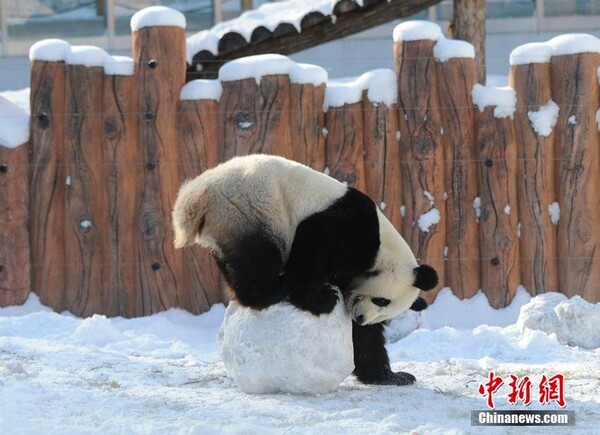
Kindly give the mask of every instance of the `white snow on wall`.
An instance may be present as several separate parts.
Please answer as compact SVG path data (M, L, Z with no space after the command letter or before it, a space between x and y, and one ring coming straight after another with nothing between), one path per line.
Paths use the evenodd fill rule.
M571 115L568 119L568 124L571 125L576 125L578 124L577 117L575 115Z
M222 89L221 82L217 80L209 80L197 79L189 82L182 86L180 93L180 100L214 100L219 101L222 94Z
M514 89L510 87L487 87L479 84L474 84L472 91L472 100L482 113L488 106L494 106L494 116L497 118L513 117L516 107L516 93Z
M557 121L559 113L559 107L551 98L545 105L540 107L538 111L529 111L527 114L533 128L537 134L547 137L552 133Z
M0 145L9 148L15 148L28 142L29 138L29 114L5 98L0 96Z
M418 224L419 228L422 232L430 232L430 227L439 223L441 218L440 212L437 208L433 208L428 211L420 216L418 220Z
M107 52L100 48L95 46L83 45L79 46L72 46L67 54L65 61L67 64L74 65L78 65L90 67L100 67L104 68L105 63L110 59L110 57Z
M549 44L544 42L540 43L529 43L518 46L510 53L510 65L522 65L534 63L549 63L553 50Z
M412 20L410 21L406 21L399 24L393 29L393 38L394 42L424 40L430 40L437 41L444 37L440 27L436 24L432 22L423 20Z
M261 78L268 75L289 75L291 83L302 84L310 84L318 86L326 82L327 78L327 72L319 66L307 64L300 64L296 63L285 56L277 54L263 54L261 55L250 56L233 60L223 65L219 71L219 80L224 81L228 81L241 80L249 78L254 78L257 84L260 84Z
M41 61L57 62L66 60L67 56L71 49L71 45L64 40L56 39L45 39L35 43L30 47L29 54L29 59L32 61L36 60Z
M508 203L504 208L503 210L506 215L510 215L511 209L510 205Z
M324 111L327 111L329 107L340 107L346 104L352 104L362 101L363 90L367 92L367 98L374 103L381 103L390 106L397 102L397 79L395 73L390 69L375 69L364 74L352 81L330 81L327 85L325 92L324 107Z
M111 56L109 55L105 61L104 66L104 70L105 74L110 75L117 75L130 76L134 75L135 67L134 61L131 57L125 56Z
M588 34L563 34L549 40L547 44L551 46L553 51L551 56L555 56L584 53L600 53L600 39Z
M474 208L477 220L478 222L481 216L481 198L479 197L475 197L472 203L473 208Z
M229 303L218 337L222 359L230 375L241 390L250 393L273 393L282 392L298 394L320 394L335 390L339 385L354 369L352 338L352 323L340 293L338 304L330 314L317 316L298 309L286 302L277 304L260 311L240 306L234 301Z
M472 44L466 41L449 39L441 37L433 48L433 52L435 59L441 62L445 62L452 58L466 58L475 59L475 52Z
M595 118L597 123L598 129L599 132L600 130L600 107L596 112Z
M170 26L179 27L185 29L186 27L186 20L184 15L180 12L174 9L163 6L151 6L143 9L134 14L131 18L130 25L133 32L145 27L164 26Z
M548 210L552 224L557 225L560 219L560 207L559 203L555 201L548 206Z

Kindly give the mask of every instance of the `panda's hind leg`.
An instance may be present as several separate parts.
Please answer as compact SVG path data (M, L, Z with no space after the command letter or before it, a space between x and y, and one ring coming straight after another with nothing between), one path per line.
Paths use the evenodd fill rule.
M361 382L367 384L392 385L409 385L414 383L416 379L412 374L404 372L393 372L390 367L389 358L385 346L384 325L383 323L361 326L353 321L353 334L354 358L355 368L354 373Z
M287 292L280 282L280 275L283 265L283 258L281 245L274 241L274 237L265 232L256 231L248 234L237 235L230 243L225 243L217 257L217 263L227 282L239 303L245 306L257 309L262 309L287 299Z

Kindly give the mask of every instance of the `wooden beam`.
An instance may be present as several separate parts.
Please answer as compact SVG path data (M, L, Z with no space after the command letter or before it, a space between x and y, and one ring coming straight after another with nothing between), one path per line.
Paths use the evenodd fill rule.
M339 8L337 16L334 23L331 18L322 16L310 18L310 14L302 20L302 33L297 33L292 26L280 26L266 39L258 38L261 42L253 43L248 43L242 38L235 38L235 33L226 34L221 38L220 52L217 56L208 55L205 51L194 54L193 65L189 67L187 74L187 81L199 78L215 78L220 67L229 60L257 54L270 53L277 53L286 55L301 51L320 44L345 37L390 21L412 15L440 2L441 0L373 0L365 3L365 8L356 8L343 12L344 8ZM224 39L235 39L235 43L225 44ZM227 46L225 52L221 48Z

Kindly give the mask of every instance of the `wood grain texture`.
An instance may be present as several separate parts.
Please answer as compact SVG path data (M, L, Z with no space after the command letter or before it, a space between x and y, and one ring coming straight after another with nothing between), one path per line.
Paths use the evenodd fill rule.
M32 291L36 293L43 304L59 311L68 309L65 291L66 286L65 229L66 184L65 129L67 120L65 102L66 68L64 62L54 62L32 61L31 66L31 82L30 99L31 111L30 134L30 205L29 209L32 276Z
M110 286L111 274L108 178L108 167L103 144L103 95L104 73L102 68L67 64L66 107L68 122L65 132L66 175L70 180L66 197L65 242L66 275L65 290L66 309L79 316L89 316L95 313L104 313L108 315L116 315L114 295Z
M474 46L475 54L475 61L477 65L477 82L485 85L486 76L485 51L486 29L486 4L485 0L454 0L453 5L453 17L449 27L451 35L454 39L467 41Z
M234 156L258 153L274 154L289 158L293 156L290 126L290 87L289 78L284 75L263 76L258 85L253 78L235 81L222 82L223 92L220 102L219 117L219 124L220 150L219 161L225 161Z
M446 242L447 246L445 276L446 285L450 287L455 295L462 299L471 297L477 293L481 287L480 280L480 255L478 222L473 202L479 194L475 139L475 116L471 92L476 81L475 60L466 58L452 58L445 62L436 62L436 68L439 91L445 152L446 208Z
M185 31L179 27L161 26L143 28L133 33L133 58L137 66L136 77L139 82L138 93L138 104L144 118L140 125L140 138L142 146L141 159L146 165L140 176L141 207L138 211L138 229L140 236L139 266L142 297L142 314L148 314L179 306L189 306L191 296L182 284L184 271L181 254L175 251L172 241L171 212L180 182L179 152L176 113L180 89L185 79Z
M481 199L480 235L481 253L481 284L491 306L495 308L501 308L509 305L520 283L519 264L518 216L517 179L517 153L513 123L510 118L495 118L494 107L488 107L482 112L476 111L476 139L478 147Z
M326 168L330 176L365 193L366 190L365 166L364 161L363 122L362 103L358 102L338 107L329 107L325 116L325 124L327 131L326 142Z
M398 79L398 123L401 134L400 144L402 164L402 195L406 212L403 222L403 235L411 247L419 262L428 264L435 268L441 278L437 288L421 295L430 303L444 284L445 213L444 154L440 107L433 49L434 41L424 40L393 43ZM419 227L419 220L427 213L435 213L435 209L439 214L439 223L429 226L426 232Z
M551 221L549 206L556 200L554 174L554 135L542 136L536 132L528 116L528 112L535 112L551 100L550 77L550 63L536 63L532 64L511 66L508 84L517 92L517 102L514 120L516 141L518 146L518 176L519 218L521 226L520 245L520 260L521 282L532 295L558 290L556 254L556 238L557 228Z
M323 132L325 125L325 116L323 108L325 85L315 86L311 84L298 84L292 83L290 90L290 123L293 160L307 165L318 171L322 172L325 167L325 136Z
M402 197L400 164L400 152L399 141L397 137L398 127L398 120L397 105L388 106L370 101L366 91L363 91L362 97L364 134L363 138L365 151L365 176L366 192L375 202L382 212L400 232L402 222L400 207Z
M28 297L31 287L31 256L29 238L28 217L29 213L28 208L29 198L28 147L26 143L15 148L10 149L0 145L0 283L0 307L23 304Z
M180 101L178 112L178 128L179 134L178 145L180 149L181 167L181 181L196 177L206 170L218 165L218 118L219 102L212 100L196 100L194 101ZM180 251L183 257L183 282L191 296L187 310L194 313L200 313L209 309L212 304L222 302L224 298L220 276L216 263L208 250L198 247L193 247Z
M600 145L598 129L595 118L599 96L597 70L600 65L600 54L592 53L554 57L551 60L551 85L553 98L560 108L558 120L554 131L555 139L557 198L560 206L560 220L558 224L557 246L558 264L558 281L559 289L570 297L577 294L592 302L600 302L600 233L597 222L600 211Z
M134 76L117 76L109 75L104 77L103 112L104 151L107 165L107 186L109 197L109 226L104 230L110 238L110 255L111 275L110 290L113 295L111 301L113 306L103 308L107 312L115 313L125 317L134 317L142 313L141 283L138 259L140 242L137 227L137 214L141 204L141 193L138 188L140 172L146 170L139 158L142 154L139 138L139 127L140 119L137 95L137 82Z

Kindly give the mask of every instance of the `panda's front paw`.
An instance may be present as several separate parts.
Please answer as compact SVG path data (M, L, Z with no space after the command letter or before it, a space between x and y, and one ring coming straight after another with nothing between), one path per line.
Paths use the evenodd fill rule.
M289 302L298 308L310 312L315 315L328 314L332 312L339 299L337 289L333 286L325 282L322 286L315 291L304 293L297 292L290 295Z
M374 384L383 385L395 385L397 386L410 385L416 382L416 378L412 374L405 372L392 372L390 371L381 378L375 381Z

